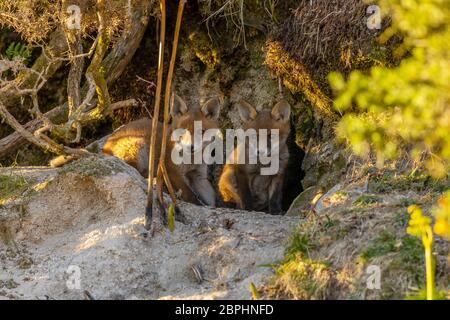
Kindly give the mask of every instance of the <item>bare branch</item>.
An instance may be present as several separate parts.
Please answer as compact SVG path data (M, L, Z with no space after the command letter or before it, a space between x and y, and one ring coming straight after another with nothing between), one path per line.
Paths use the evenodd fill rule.
M68 100L69 116L71 116L76 108L78 108L81 102L80 91L80 84L82 76L84 65L84 57L80 56L75 58L72 57L79 55L83 52L83 47L81 43L81 35L79 30L67 30L66 35L68 44L71 58L71 66L68 77L67 92L68 96Z
M101 66L103 60L106 54L110 41L104 22L105 8L105 0L97 0L97 10L99 25L98 31L99 35L99 39L96 48L95 52L90 65L87 70L87 74L90 74L95 81L98 98L97 108L98 108L100 112L110 104L110 98L105 77L104 69Z
M151 2L142 0L132 7L131 23L108 55L106 56L109 41L105 32L103 40L100 32L89 54L95 49L92 66L98 66L86 74L87 82L79 92L83 99L72 115L68 118L68 102L44 114L39 109L39 105L35 102L31 111L36 115L35 119L22 126L20 130L0 140L0 158L21 146L26 140L30 141L30 135L37 131L40 136L40 147L43 141L48 142L42 132L53 131L61 131L73 134L75 141L79 141L81 126L93 122L119 108L138 105L134 99L110 104L107 86L118 78L130 61L144 34L150 13ZM17 84L6 83L6 89L0 85L0 92L4 89L16 91L15 95L19 98L24 95L35 95L41 87L43 80L36 86L34 81L31 86L24 83ZM40 57L47 61L51 60L51 64L59 64L66 59L62 55L58 57L44 49ZM35 69L41 72L45 70L41 77L46 79L52 70L47 66L43 69ZM104 90L98 94L100 108L95 97L95 88ZM80 57L87 54L72 55L71 59ZM68 120L61 125L52 124L64 122L64 118ZM55 151L61 152L60 148L55 148ZM67 49L67 42L63 42ZM74 151L68 148L69 153ZM62 151L66 153L66 147ZM35 76L34 80L40 78ZM21 90L19 95L17 89ZM73 116L79 112L78 116ZM43 131L38 130L43 127Z
M62 61L54 58L61 55L67 50L67 43L65 40L64 33L59 29L58 29L52 33L46 50L42 50L40 57L38 57L32 67L33 68L28 68L19 73L16 79L17 86L12 86L3 91L2 92L2 99L5 106L7 107L18 106L20 98L24 93L16 88L27 90L31 88L35 88L36 84L40 78L47 79L51 77L58 70L62 63ZM45 84L41 82L41 87Z
M11 127L20 134L26 139L30 142L37 145L45 150L48 150L58 154L64 153L64 147L56 143L49 139L42 139L43 136L41 131L43 130L36 132L39 134L35 135L28 131L8 112L6 108L2 102L0 102L0 114Z

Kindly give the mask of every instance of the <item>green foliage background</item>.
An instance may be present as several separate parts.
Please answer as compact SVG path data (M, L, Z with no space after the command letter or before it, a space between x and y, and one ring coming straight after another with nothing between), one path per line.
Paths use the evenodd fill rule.
M396 33L402 36L403 42L396 50L396 54L404 58L398 67L394 68L375 66L367 74L356 70L346 79L339 73L329 74L330 83L337 94L334 107L345 113L337 128L338 137L347 141L358 155L367 156L371 151L375 151L379 163L383 163L385 159L393 159L405 154L417 161L423 162L425 167L434 178L448 177L450 166L450 0L378 0L382 14L392 17L392 24L379 39L383 43ZM438 235L449 237L450 205L450 192L440 200L439 207L434 212L437 219L435 229Z
M396 33L403 37L403 42L396 50L396 54L404 58L399 66L394 69L375 65L368 74L357 71L351 73L347 80L339 73L331 73L328 78L337 95L334 106L340 111L345 113L337 128L337 133L339 137L348 141L358 155L367 155L371 150L375 151L380 164L386 159L393 159L407 152L413 159L424 161L425 166L434 177L442 177L448 174L450 159L450 3L446 0L379 0L382 14L392 17L392 24L378 40L385 42Z
M329 74L330 83L337 94L334 107L345 114L337 127L337 136L348 142L359 156L367 156L374 150L379 166L387 159L394 159L404 155L424 165L425 169L435 178L443 178L449 175L450 163L450 2L446 0L379 0L381 11L392 18L392 24L378 40L385 42L395 34L401 35L403 40L394 54L403 58L400 64L394 68L375 66L367 74L356 70L346 79L339 73ZM431 229L432 218L422 215L422 210L416 206L412 206L408 232L422 239L427 259L426 267L427 299L436 298L432 254L433 235ZM441 237L450 239L450 192L446 192L432 211L435 217L434 232Z

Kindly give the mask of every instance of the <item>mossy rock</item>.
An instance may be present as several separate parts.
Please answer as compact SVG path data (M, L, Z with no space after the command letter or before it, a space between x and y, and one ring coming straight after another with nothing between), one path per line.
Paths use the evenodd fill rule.
M86 176L96 177L100 177L112 175L125 171L124 166L128 166L124 163L120 162L120 160L112 158L106 158L102 156L98 155L91 155L72 162L66 165L61 169L60 174L75 173Z
M319 194L323 193L323 188L316 186L311 186L298 195L296 199L292 203L286 214L291 216L302 215L306 213L311 209L313 205L313 201Z

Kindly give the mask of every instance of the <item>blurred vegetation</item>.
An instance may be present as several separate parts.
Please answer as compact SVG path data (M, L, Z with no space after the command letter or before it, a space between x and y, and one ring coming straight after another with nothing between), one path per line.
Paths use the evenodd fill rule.
M449 240L450 240L450 191L447 191L444 196L439 199L438 204L433 210L433 212L436 218L436 222L434 226L434 230L436 234Z
M385 21L389 17L390 23L378 37L378 48L382 48L395 37L391 60L399 63L365 63L366 59L362 56L357 70L350 72L339 70L329 73L328 78L335 95L334 107L342 116L337 125L336 132L338 138L349 145L357 155L370 159L372 155L376 155L378 171L366 172L369 177L368 186L370 193L361 193L347 210L331 209L331 218L324 219L310 217L314 222L301 224L286 253L286 258L275 271L277 275L268 290L268 297L277 296L270 291L275 287L277 293L284 292L287 296L318 297L304 280L305 264L329 256L331 274L345 274L340 263L346 251L339 248L340 259L333 259L331 254L336 246L355 252L355 239L366 239L366 244L358 245L359 254L356 264L362 267L370 263L381 264L383 272L383 290L374 297L418 299L441 299L448 295L448 273L446 263L442 258L448 255L448 245L435 235L450 240L450 191L444 194L429 211L428 203L449 188L450 150L450 2L443 0L429 0L394 1L378 0ZM403 198L396 204L389 202L388 193L413 191L424 196L422 200ZM365 297L365 283L354 283L355 287L344 285L355 298ZM397 160L405 170L387 170L387 160ZM307 291L296 292L292 287L295 283ZM396 206L400 209L392 216L392 211ZM381 198L388 199L388 203L380 203ZM312 280L314 272L306 272ZM405 215L408 205L410 216ZM419 203L423 208L418 207L412 203ZM412 287L416 293L408 293ZM324 284L316 280L315 285ZM370 221L366 227L363 221ZM286 56L288 61L293 56Z
M372 175L369 182L369 190L376 192L382 192L386 193L396 191L407 191L412 190L418 192L429 190L439 193L443 192L450 186L450 179L443 179L435 180L426 172L417 171L410 173L405 171L404 173L392 170L383 170L382 172L378 172Z
M331 73L328 78L338 96L334 102L336 109L346 113L337 128L337 133L340 138L347 140L358 155L367 156L371 150L375 151L379 165L383 164L384 160L398 157L406 152L416 161L423 161L425 167L435 178L441 178L447 175L450 167L450 63L449 55L450 49L450 2L443 0L417 0L405 2L398 0L390 1L380 0L381 12L392 17L392 25L380 37L380 42L386 42L395 34L403 35L403 43L396 49L395 54L404 58L397 68L374 66L367 74L359 71L352 72L346 80L343 75L338 73Z
M360 257L363 261L367 261L372 258L384 255L395 250L396 237L393 233L385 230L379 234L377 238L372 241L366 249L362 252Z
M388 160L403 157L411 159L420 167L426 169L433 178L437 179L448 178L450 161L450 2L443 0L415 0L409 1L391 0L378 0L381 12L392 17L392 24L379 38L380 43L386 42L395 34L402 35L403 41L393 54L403 59L397 67L373 66L369 72L354 71L347 77L339 73L331 73L328 78L337 95L334 103L336 110L345 113L337 127L337 134L339 138L348 142L356 154L367 157L374 151L379 168ZM406 232L422 240L425 251L426 277L426 299L434 299L440 296L436 291L434 280L434 263L432 255L433 235L431 218L422 213L422 209L417 206L410 206L408 210L412 215ZM447 192L432 211L436 219L434 230L436 234L449 239L450 199L450 192ZM424 189L430 180L428 176L414 172L406 178L418 187ZM375 182L375 189L398 188L398 183L393 186L386 185L386 181L395 182L390 178L382 177ZM445 185L440 188L441 192L450 187L446 179ZM387 246L375 247L383 249Z
M408 234L420 239L421 239L425 251L426 281L426 294L425 296L427 300L433 300L438 299L445 295L445 292L439 293L435 285L435 262L432 253L434 238L431 224L432 224L431 218L423 215L422 209L415 205L412 205L407 209L411 216L407 230ZM420 293L418 297L422 297L422 293Z

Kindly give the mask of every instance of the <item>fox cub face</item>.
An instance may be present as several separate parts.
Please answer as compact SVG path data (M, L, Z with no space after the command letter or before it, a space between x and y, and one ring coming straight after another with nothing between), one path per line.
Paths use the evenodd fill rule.
M272 110L264 110L259 112L247 102L241 101L238 106L238 110L243 123L243 130L252 131L257 135L258 141L256 147L246 143L242 151L237 147L232 154L232 158L243 151L249 155L253 153L258 159L266 157L277 163L276 169L268 174L262 174L263 164L259 162L253 164L247 163L239 164L234 163L226 164L219 180L219 190L223 200L227 204L236 206L241 209L264 211L274 214L281 214L282 186L289 154L286 141L290 132L290 106L285 100L276 104ZM278 131L279 139L272 139L273 130ZM261 148L261 144L266 148Z
M175 139L174 146L188 150L193 154L203 150L207 146L209 141L195 141L194 137L197 135L202 137L206 130L219 128L218 121L221 107L219 99L215 98L210 99L200 108L188 107L182 98L175 94L172 97L171 108L172 124L171 128L173 132L177 131L177 138Z
M267 148L256 147L249 150L248 145L246 152L254 152L256 156L260 155L265 156L271 156L270 152L275 148L279 150L280 160L287 154L287 148L286 141L290 133L290 122L289 122L291 110L290 106L284 99L276 104L271 111L267 110L263 110L259 112L250 104L248 102L241 100L238 105L238 110L243 124L244 130L254 129L258 135L259 144L264 146ZM278 141L273 142L270 133L278 129L279 137ZM266 136L259 135L260 129L266 129L269 134L265 135ZM276 142L277 146L273 145L271 144ZM261 141L262 139L266 139L266 141Z

